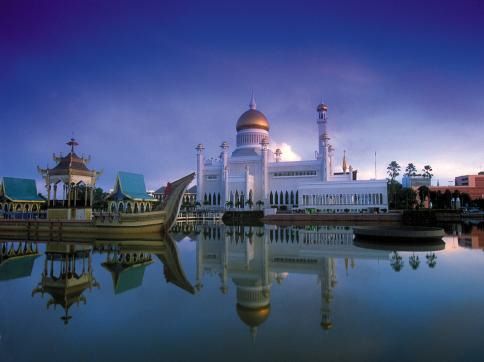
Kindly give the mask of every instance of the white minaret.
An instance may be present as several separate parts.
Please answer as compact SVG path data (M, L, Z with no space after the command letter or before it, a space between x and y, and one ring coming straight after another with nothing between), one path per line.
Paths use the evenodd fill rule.
M268 172L268 148L269 142L267 138L265 138L261 141L262 157L262 174L261 172L262 178L262 200L266 203L267 203L268 193L268 179L269 181Z
M328 149L329 167L329 175L333 176L334 174L334 162L333 164L334 156L334 148L332 145L328 145Z
M196 148L197 152L197 201L201 203L202 203L203 198L204 180L204 164L205 160L204 155L204 148L203 144L198 144Z
M321 287L321 327L326 330L330 329L333 325L331 321L331 304L333 297L332 289L336 282L336 278L335 271L334 262L333 258L324 257L321 261L322 267L320 275L319 275Z
M327 166L328 162L328 142L330 138L327 133L327 116L328 106L322 103L317 106L318 118L318 122L317 120L319 135L319 147L317 159L321 160L321 180L325 183L328 179L328 170Z
M220 146L222 150L221 156L222 162L222 170L221 168L222 178L221 176L222 181L223 193L222 191L223 198L221 201L224 206L228 199L228 155L229 145L225 140Z

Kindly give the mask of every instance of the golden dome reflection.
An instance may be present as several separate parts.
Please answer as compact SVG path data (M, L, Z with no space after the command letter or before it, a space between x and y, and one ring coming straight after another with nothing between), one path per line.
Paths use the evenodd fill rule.
M237 313L241 321L245 323L248 327L257 327L266 321L270 314L270 304L266 306L254 309L241 306L240 304L237 304Z
M255 109L249 109L241 115L237 122L236 126L236 130L239 131L244 129L248 129L252 128L261 129L269 131L269 123L267 119L263 113Z

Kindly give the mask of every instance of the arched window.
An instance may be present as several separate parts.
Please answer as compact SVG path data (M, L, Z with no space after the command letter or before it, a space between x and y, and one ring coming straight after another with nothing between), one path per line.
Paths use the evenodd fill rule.
M270 204L273 205L274 203L274 198L272 190L270 193Z
M298 191L296 191L296 200L295 201L297 202L295 202L297 206L299 202L298 199Z
M283 192L281 190L280 192L280 196L279 194L280 198L279 196L279 201L281 205L284 204Z
M217 205L220 205L221 201L221 198L220 193L218 193L217 198Z
M290 202L293 206L295 204L294 199L294 193L295 192L291 191L290 198Z
M124 212L124 205L123 203L119 203L118 207L118 211L121 213L122 212Z
M114 213L116 212L116 205L117 204L113 203L111 205L111 212Z
M139 212L138 203L135 203L134 209L134 213L138 213Z
M275 192L274 203L276 205L278 205L278 195L277 191Z
M216 199L217 201L216 196L215 192L214 191L212 201L212 205L216 205Z
M286 205L289 204L289 194L287 190L286 189L285 196L285 203Z
M140 212L143 213L145 212L145 205L143 204L141 204L140 208Z
M130 202L127 203L126 212L128 213L132 213L132 207Z
M212 203L212 196L210 193L208 196L208 204L211 205Z

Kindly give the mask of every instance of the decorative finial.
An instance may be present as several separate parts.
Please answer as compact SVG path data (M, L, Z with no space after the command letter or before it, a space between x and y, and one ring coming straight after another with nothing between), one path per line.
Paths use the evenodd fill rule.
M256 108L256 103L254 93L252 90L252 95L251 100L249 106L249 107L251 110L255 110Z
M65 143L69 146L71 146L71 153L74 153L74 147L78 145L79 145L73 137L72 137L69 142Z

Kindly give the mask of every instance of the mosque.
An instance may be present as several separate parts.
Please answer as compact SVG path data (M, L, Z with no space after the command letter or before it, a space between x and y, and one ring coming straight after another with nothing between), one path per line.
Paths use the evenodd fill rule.
M236 124L236 148L229 156L229 144L222 141L220 158L206 158L203 144L197 145L197 200L206 207L221 207L228 206L248 209L254 205L284 209L313 209L322 212L386 212L388 208L386 180L357 180L357 170L353 169L344 156L341 171L337 171L334 159L334 149L331 144L327 127L328 123L328 106L320 103L317 108L318 146L314 160L292 161L282 161L280 148L273 152L270 148L270 125L266 116L257 109L254 97L252 97L248 110L241 115Z

